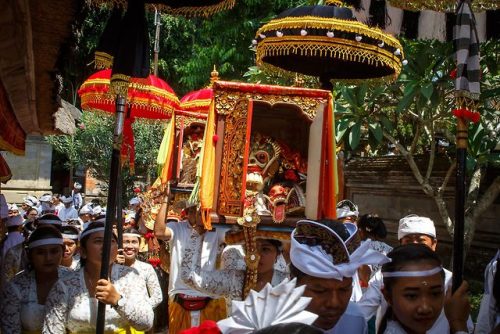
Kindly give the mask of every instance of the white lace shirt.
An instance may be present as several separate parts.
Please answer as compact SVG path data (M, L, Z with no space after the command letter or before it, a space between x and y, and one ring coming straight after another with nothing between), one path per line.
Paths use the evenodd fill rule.
M137 260L130 266L136 269L141 277L145 280L146 285L148 292L150 305L154 308L163 301L163 296L161 288L159 282L158 277L152 265L148 263Z
M58 281L49 294L46 304L46 314L43 326L43 334L77 333L90 333L95 331L98 301L93 297L89 296L84 277L84 267L71 273ZM107 304L105 319L105 331L115 331L130 326L140 331L144 331L152 327L154 316L153 310L148 300L145 282L139 275L136 269L116 264L112 264L111 281L124 300L124 305L113 308Z
M5 287L2 294L2 302L0 315L1 333L17 334L26 331L31 331L40 332L42 328L45 312L45 306L38 303L37 288L36 280L34 271L23 271L14 277ZM71 271L64 267L59 267L58 274L60 278L65 277Z

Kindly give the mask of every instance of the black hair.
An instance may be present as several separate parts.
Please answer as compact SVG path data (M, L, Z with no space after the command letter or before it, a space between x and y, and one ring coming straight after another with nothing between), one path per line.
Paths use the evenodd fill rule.
M91 222L84 231L91 229L93 229L100 228L105 226L105 224L101 222ZM86 248L86 243L92 234L93 233L89 233L82 238L80 240L80 248ZM86 259L82 257L80 257L80 267L84 267L86 263ZM112 236L117 242L117 237L114 232L113 234L112 232Z
M40 240L50 238L58 238L62 240L63 238L61 233L55 226L51 225L41 225L36 228L29 236L29 237L26 242L26 246L29 246L30 243ZM28 260L31 268L31 260L29 255L32 250L32 249L27 248ZM64 247L61 243L61 248L64 252Z
M270 243L271 244L275 247L279 255L282 252L283 246L281 241L274 239L266 239L262 238L260 239Z
M357 223L358 228L366 232L370 236L376 239L383 239L387 236L387 232L386 227L382 219L375 214L366 214L361 216Z
M421 244L409 244L405 245L402 245L395 248L386 255L391 259L391 262L387 263L382 266L382 274L385 272L392 272L401 271L407 264L422 263L427 263L431 262L437 266L442 266L442 262L440 258L432 249L425 245ZM379 327L378 333L384 333L387 324L387 320L392 317L392 308L388 307ZM384 288L390 296L391 294L394 283L399 278L387 277L383 277ZM445 275L444 270L441 270L441 277L444 283Z
M260 329L253 332L255 334L322 334L323 331L313 326L301 323L283 323Z
M128 228L124 230L123 229L123 234L128 233L132 234L136 234L140 235L141 234L136 228L130 227L132 228Z

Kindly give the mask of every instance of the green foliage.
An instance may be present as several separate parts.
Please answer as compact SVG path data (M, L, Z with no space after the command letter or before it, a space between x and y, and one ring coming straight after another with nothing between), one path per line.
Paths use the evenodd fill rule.
M440 137L451 137L455 129L456 121L451 112L455 105L453 80L448 76L454 67L453 57L453 44L434 41L412 41L402 40L408 62L397 81L390 85L336 86L335 90L337 94L336 107L337 122L336 129L337 141L345 143L346 149L354 151L364 149L369 143L369 154L384 153L384 132L392 136L407 149L415 145L413 153L427 152L433 140ZM500 55L500 42L490 41L481 45L481 65L483 70L482 91L480 104L481 122L477 124L470 124L469 133L469 174L475 168L489 164L500 164L498 154L493 151L500 138L500 112L498 108L498 99L500 95L500 76L498 72L498 66Z
M64 166L68 169L83 166L91 171L94 177L105 182L109 181L113 136L114 118L100 113L84 112L78 130L74 136L63 135L46 137L47 141L51 144L54 150L66 156L68 160ZM129 196L135 182L148 177L153 180L156 176L156 158L163 133L161 122L148 122L137 120L133 125L135 140L135 174L131 176L128 163L124 163L122 173L124 199Z

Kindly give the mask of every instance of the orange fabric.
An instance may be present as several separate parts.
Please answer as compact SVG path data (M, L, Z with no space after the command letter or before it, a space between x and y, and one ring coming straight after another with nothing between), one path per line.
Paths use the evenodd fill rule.
M215 187L215 145L214 141L216 116L215 113L215 101L212 101L210 107L207 121L205 129L204 140L202 154L202 163L200 185L200 189L201 215L203 223L206 229L211 230L211 218L210 214L213 207L213 202Z
M336 219L336 196L338 189L336 167L336 158L335 141L334 126L333 103L333 98L331 93L328 100L328 105L324 119L323 138L323 161L324 161L321 175L323 179L320 196L322 204L320 210L322 218Z
M171 298L169 300L169 334L179 334L183 330L191 328L191 320L190 311L186 310ZM200 313L200 324L206 320L218 321L227 318L226 302L224 298L214 299L209 301L207 305Z

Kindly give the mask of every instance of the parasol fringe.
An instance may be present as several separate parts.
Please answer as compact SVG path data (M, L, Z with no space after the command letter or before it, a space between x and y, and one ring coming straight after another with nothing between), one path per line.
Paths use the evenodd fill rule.
M309 16L295 17L288 17L280 19L275 19L264 25L258 30L255 36L257 40L259 40L259 36L267 32L271 32L288 29L320 29L335 32L341 31L342 32L353 33L372 38L376 40L383 41L385 45L395 48L401 48L400 42L394 37L384 32L380 29L375 27L369 27L365 24L358 21L335 18L326 18L307 15ZM271 37L266 37L266 39Z
M454 12L456 6L457 0L388 0L391 6L400 8L406 10L413 11L430 10L440 12ZM472 9L478 12L488 10L495 10L500 9L500 1L496 0L473 0L472 3Z
M316 36L307 41L303 40L299 41L293 38L287 41L285 37L277 38L267 38L262 41L257 54L257 65L260 66L266 65L262 58L269 56L280 56L294 54L298 54L302 56L334 56L344 60L361 62L377 66L387 66L394 70L394 75L388 76L394 79L400 74L402 67L400 60L394 55L387 51L380 49L375 46L366 45L364 49L359 49L359 45L351 41L338 39L338 44L332 44L332 38Z
M95 60L94 64L96 69L108 69L112 67L114 58L113 56L105 52L95 51Z

